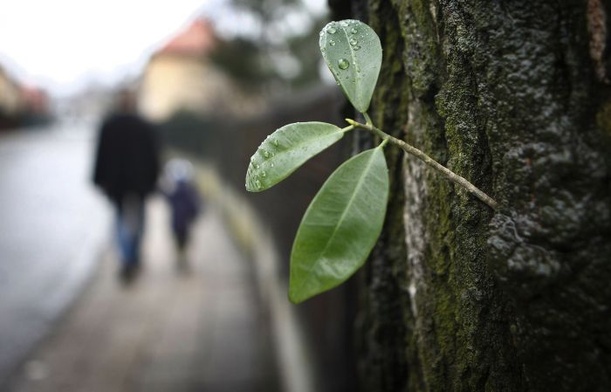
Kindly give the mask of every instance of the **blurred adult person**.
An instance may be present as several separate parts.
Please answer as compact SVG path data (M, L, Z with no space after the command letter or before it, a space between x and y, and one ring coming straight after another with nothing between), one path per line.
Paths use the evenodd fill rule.
M155 130L152 125L137 114L135 96L130 90L123 90L118 93L116 109L102 121L99 131L94 169L94 182L108 197L116 209L116 233L121 265L120 276L127 281L132 280L140 265L140 248L145 222L145 204L147 197L155 190L159 171L159 145Z

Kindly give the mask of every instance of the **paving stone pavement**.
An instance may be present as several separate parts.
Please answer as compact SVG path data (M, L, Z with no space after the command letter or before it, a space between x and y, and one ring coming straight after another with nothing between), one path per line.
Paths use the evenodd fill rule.
M207 208L194 230L194 239L188 252L186 268L179 268L169 233L167 211L162 200L156 199L149 203L146 234L143 245L143 267L135 281L128 285L122 284L117 275L118 267L114 250L109 246L102 256L99 267L85 291L59 323L58 327L29 357L11 383L10 392L86 392L193 391L220 392L277 391L277 381L266 315L258 302L252 274L247 260L232 243L217 212L211 207Z

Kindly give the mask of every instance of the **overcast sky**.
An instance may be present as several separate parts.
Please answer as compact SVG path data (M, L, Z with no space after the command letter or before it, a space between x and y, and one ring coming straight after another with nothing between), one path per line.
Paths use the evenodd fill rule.
M152 52L170 37L183 28L194 18L204 13L219 21L221 30L227 31L248 28L249 20L242 15L234 15L226 4L226 0L51 0L4 0L0 6L0 63L22 82L41 86L57 94L69 93L89 82L109 83L118 81L126 75L137 73ZM326 9L326 0L306 0L315 13Z
M118 78L121 72L131 71L146 59L148 53L197 14L203 0L105 0L101 1L75 0L16 0L4 2L0 9L0 62L25 83L41 84L50 89L64 91L72 89L88 80L98 80L102 82Z

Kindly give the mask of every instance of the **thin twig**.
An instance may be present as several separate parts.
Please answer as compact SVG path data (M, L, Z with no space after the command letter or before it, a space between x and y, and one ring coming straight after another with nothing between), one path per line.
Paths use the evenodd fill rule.
M497 202L470 182L437 162L422 151L401 140L394 137L386 133L369 123L363 124L350 119L346 119L347 122L355 127L364 129L374 133L383 139L388 140L402 149L406 152L414 156L441 173L446 176L449 180L462 187L493 209L498 211L499 207Z

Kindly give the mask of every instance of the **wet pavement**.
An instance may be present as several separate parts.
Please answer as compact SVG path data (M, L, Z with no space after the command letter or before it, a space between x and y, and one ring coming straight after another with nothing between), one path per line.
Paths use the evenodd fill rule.
M258 302L253 274L248 260L235 246L213 206L209 206L198 222L185 266L179 264L169 235L167 209L162 199L154 198L149 205L143 252L143 267L135 281L127 286L119 281L117 257L111 243L107 215L98 218L104 233L98 245L90 244L89 249L97 253L90 267L83 267L89 262L71 261L75 253L58 251L56 257L32 262L32 268L19 268L10 263L14 290L8 297L1 296L0 352L4 351L13 332L5 328L27 329L31 319L46 319L46 333L38 332L44 338L25 352L3 390L19 392L42 391L276 391L278 387L267 316ZM72 292L77 298L65 313L56 307L54 319L43 298L61 287L72 269L81 270L81 282L87 282L86 288L73 283ZM80 247L88 231L82 222L91 222L93 210L108 211L108 206L101 207L95 196L90 202L77 202L90 211L80 216L81 225L78 233L70 232L60 239L51 236L50 242L60 241L64 248ZM39 220L49 229L65 224L60 222L63 211ZM19 260L45 253L45 244L32 246L39 251L30 253L16 245L13 252L21 252ZM45 263L53 266L44 268L51 277L43 278L44 273L31 271L35 266L41 267ZM4 241L0 248L3 264L9 248ZM88 151L88 141L81 139L79 152ZM2 200L11 199L2 181ZM18 299L12 304L6 298ZM59 273L55 264L62 265ZM15 349L13 357L20 357ZM27 295L31 290L39 293ZM41 229L40 237L47 231Z
M91 273L101 239L107 236L108 212L103 201L89 184L92 136L91 128L83 124L37 128L0 134L0 242L0 385L16 364L49 329L82 286Z
M238 250L231 243L218 215L209 209L195 230L196 241L188 252L186 265L178 263L166 227L167 215L160 199L151 202L148 219L149 225L144 245L144 265L135 281L126 286L117 279L117 265L115 253L109 248L103 255L101 265L90 287L48 340L24 364L10 390L16 392L55 391L245 391L273 391L275 382L265 318L260 312L251 274Z

